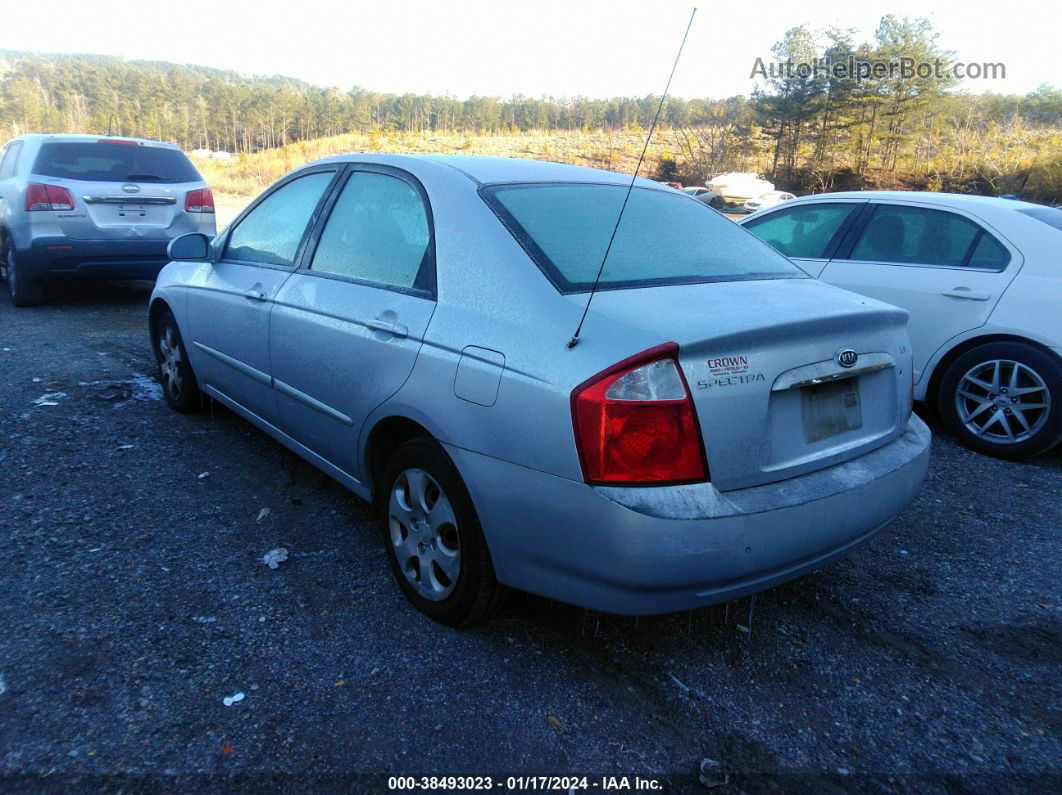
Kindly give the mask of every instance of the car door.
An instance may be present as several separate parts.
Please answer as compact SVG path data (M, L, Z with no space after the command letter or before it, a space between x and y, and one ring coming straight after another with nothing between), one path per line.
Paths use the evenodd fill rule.
M866 202L862 199L837 199L823 202L802 202L782 208L764 211L743 221L742 225L786 256L812 277L818 277L829 261L830 256Z
M824 281L902 307L910 312L909 329L914 355L914 374L917 383L932 355L952 337L983 325L1021 265L1021 254L985 224L961 211L925 205L875 200L867 206L819 277Z
M298 271L285 283L277 297L270 330L271 357L281 428L298 442L357 480L364 479L358 468L359 435L366 416L399 389L411 372L435 305L434 233L430 206L422 186L413 177L397 169L359 164L351 169L330 204Z
M201 265L190 280L186 306L190 341L196 374L203 387L272 425L277 417L269 361L269 321L275 295L294 271L296 260L338 170L334 168L299 173L262 196L233 225L230 232L217 241L221 251L217 261Z

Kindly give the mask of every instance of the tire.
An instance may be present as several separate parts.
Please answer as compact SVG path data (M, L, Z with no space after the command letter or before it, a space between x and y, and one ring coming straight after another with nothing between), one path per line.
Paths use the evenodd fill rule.
M174 316L169 310L164 310L158 318L152 338L153 347L159 370L159 379L165 399L171 408L181 413L189 413L199 410L202 406L202 397Z
M938 410L945 425L961 444L976 451L1005 459L1022 459L1045 452L1062 440L1062 363L1053 355L1030 344L1018 342L998 342L982 345L959 356L944 373L938 394Z
M725 211L727 207L727 202L722 196L716 195L708 202L710 207L719 211Z
M9 239L4 245L3 255L4 265L4 278L14 306L19 307L39 306L43 298L43 280L26 278L18 265L18 255Z
M449 626L469 626L493 616L504 603L509 590L497 581L489 551L472 501L456 467L441 446L431 438L421 437L405 442L397 448L385 468L376 499L377 512L388 558L394 575L407 599L426 616Z

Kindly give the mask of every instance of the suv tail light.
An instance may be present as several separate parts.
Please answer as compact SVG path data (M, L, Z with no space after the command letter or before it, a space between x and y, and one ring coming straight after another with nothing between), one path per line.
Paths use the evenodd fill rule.
M571 398L574 431L584 477L589 484L660 485L704 481L708 479L708 469L698 424L689 390L677 360L678 344L667 343L625 360L586 381L574 389Z
M29 183L26 189L24 205L25 211L66 211L74 209L74 203L71 195L67 189L59 186L34 183Z
M214 213L215 209L212 191L208 188L191 191L187 193L184 208L186 212L193 213Z

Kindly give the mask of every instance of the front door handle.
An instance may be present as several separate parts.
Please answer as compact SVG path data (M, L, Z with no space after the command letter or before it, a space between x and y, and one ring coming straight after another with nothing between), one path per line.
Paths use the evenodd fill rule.
M961 286L942 291L941 295L955 298L979 301L988 301L992 297L990 293L976 292L967 287Z
M372 330L390 334L398 338L404 338L408 336L408 328L403 324L396 322L374 319L366 322L366 326Z
M252 288L243 292L244 296L250 300L258 302L262 302L266 300L266 295L261 289Z

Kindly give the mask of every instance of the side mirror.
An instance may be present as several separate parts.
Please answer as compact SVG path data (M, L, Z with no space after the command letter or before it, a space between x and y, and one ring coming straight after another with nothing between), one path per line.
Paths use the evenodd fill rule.
M184 261L202 261L211 259L211 239L202 233L187 233L171 240L168 245L167 252L168 256L171 260Z

